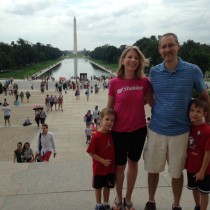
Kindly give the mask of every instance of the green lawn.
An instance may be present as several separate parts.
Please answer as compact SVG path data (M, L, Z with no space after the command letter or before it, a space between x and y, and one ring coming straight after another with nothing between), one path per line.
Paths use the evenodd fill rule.
M53 60L41 63L30 65L32 66L27 66L27 67L15 70L10 70L6 72L0 72L0 79L5 79L13 77L15 79L23 79L34 74L42 69L43 69L52 65L56 63L62 59L55 59L57 60Z
M112 71L117 71L118 67L118 64L110 64L100 60L92 59L93 58L89 59L103 66L105 66L109 69L114 70Z

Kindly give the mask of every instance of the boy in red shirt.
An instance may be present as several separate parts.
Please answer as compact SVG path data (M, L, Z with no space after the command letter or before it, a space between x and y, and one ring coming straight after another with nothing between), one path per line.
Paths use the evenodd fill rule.
M188 180L188 189L192 190L195 203L195 207L194 210L207 210L210 190L210 126L205 122L205 118L208 112L208 106L206 102L199 99L193 99L191 101L189 113L189 117L191 121L191 129L189 137L188 156L187 160L186 165Z
M112 137L111 130L114 124L116 114L115 111L109 108L104 108L100 114L101 121L101 125L97 132L93 136L87 149L87 151L93 160L93 179L92 183L94 189L95 187L96 205L95 210L110 210L109 200L110 188L114 188L115 180L115 157L114 146ZM102 205L101 198L101 191L103 187L103 197L104 202Z

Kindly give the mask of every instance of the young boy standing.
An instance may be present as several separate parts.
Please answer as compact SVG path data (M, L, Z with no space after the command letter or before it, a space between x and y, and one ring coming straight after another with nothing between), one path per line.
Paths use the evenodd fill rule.
M209 198L210 188L210 126L205 122L205 118L207 114L208 110L208 106L206 102L199 99L193 99L190 104L189 117L191 121L191 129L189 137L188 157L187 160L186 165L188 180L188 189L192 190L195 203L195 207L194 210L207 210Z
M91 139L92 133L91 125L89 124L88 124L85 130L86 138L86 144L89 144Z
M112 137L111 130L114 124L116 114L115 111L109 108L105 108L100 112L101 125L97 132L93 136L90 143L89 148L88 146L87 151L93 160L93 188L95 188L96 205L95 210L110 210L109 200L110 188L114 188L115 180L115 155L113 141ZM102 205L101 198L101 193L103 187L103 198L104 202Z

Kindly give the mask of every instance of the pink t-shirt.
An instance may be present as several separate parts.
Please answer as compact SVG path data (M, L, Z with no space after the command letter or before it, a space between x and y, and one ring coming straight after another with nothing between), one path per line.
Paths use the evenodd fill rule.
M142 77L144 78L138 79L128 80L117 78L112 79L110 82L108 95L114 97L114 109L117 113L116 121L113 130L117 132L129 132L134 131L145 126L146 126L145 112L144 109L145 93L150 92L152 91L150 83L147 77Z

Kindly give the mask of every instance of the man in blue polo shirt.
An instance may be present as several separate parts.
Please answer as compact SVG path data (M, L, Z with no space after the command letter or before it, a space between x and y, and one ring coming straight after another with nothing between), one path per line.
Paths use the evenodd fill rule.
M202 72L198 66L184 61L177 56L180 45L177 36L172 33L168 33L161 36L159 42L159 52L164 60L161 64L153 67L150 72L150 80L154 90L155 102L152 111L151 120L148 131L148 139L145 146L144 155L145 170L148 171L148 178L149 200L146 204L145 210L156 210L155 195L159 179L159 173L164 171L166 162L168 163L168 171L172 179L172 185L174 200L172 207L172 210L181 210L180 201L183 185L183 176L182 172L185 164L188 141L188 136L190 127L190 123L188 117L188 107L192 94L193 88L197 91L201 98L205 100L210 105L210 101L203 77ZM210 116L208 116L208 120L210 120Z

